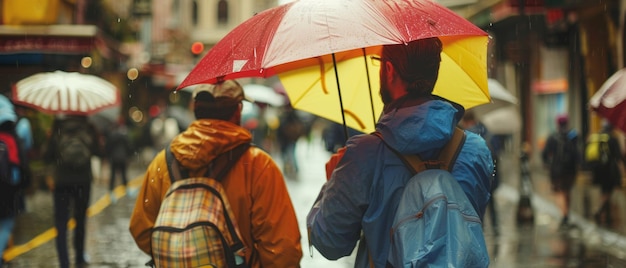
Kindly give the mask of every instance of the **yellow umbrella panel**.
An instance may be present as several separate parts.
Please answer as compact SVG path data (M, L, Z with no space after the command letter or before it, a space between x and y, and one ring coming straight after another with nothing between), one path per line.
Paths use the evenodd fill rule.
M376 122L382 110L383 106L379 93L379 67L371 61L371 55L380 55L381 47L373 47L362 50L353 50L335 54L335 64L331 55L310 59L307 63L297 62L283 68L292 70L279 73L279 77L294 108L308 112L341 124L345 123L348 126L365 133L374 131ZM488 36L474 36L468 37L455 36L451 37L440 37L444 45L438 81L433 93L462 105L467 109L490 101L487 83L486 52ZM341 93L343 109L339 97L339 89ZM293 67L299 64L307 67ZM317 60L317 64L310 63Z

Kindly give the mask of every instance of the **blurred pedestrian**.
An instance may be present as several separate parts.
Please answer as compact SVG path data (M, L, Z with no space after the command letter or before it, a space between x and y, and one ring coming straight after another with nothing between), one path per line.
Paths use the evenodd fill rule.
M4 265L4 259L1 258L8 245L15 224L16 216L24 210L23 201L24 195L24 191L30 184L30 177L28 171L28 158L25 153L24 148L15 129L18 118L13 105L7 97L0 95L0 266Z
M150 148L153 152L152 156L156 155L160 151L178 134L180 133L180 126L178 120L168 114L168 110L165 106L165 104L159 104L157 105L153 105L150 109L150 113L153 117L148 124L148 135L146 138L149 140L151 148Z
M105 148L105 152L109 162L110 168L110 182L109 189L110 193L109 195L112 202L116 202L116 197L114 193L115 183L118 172L122 180L122 185L124 185L128 194L132 196L132 195L127 186L128 181L127 176L128 161L133 153L133 147L130 140L128 130L123 117L121 117L119 122L115 125L113 129L106 138Z
M549 136L542 152L542 158L543 162L549 170L552 190L555 196L556 202L561 211L562 217L560 225L561 228L566 228L570 225L569 218L571 190L575 182L577 173L581 159L579 147L578 134L575 130L570 128L569 123L569 119L567 115L559 115L556 119L557 130Z
M601 192L600 205L598 209L594 214L594 219L597 224L602 224L611 225L612 219L610 204L610 197L615 188L619 186L621 182L621 174L620 165L623 161L620 146L618 140L613 132L613 127L610 123L605 122L600 132L591 135L587 141L585 157L586 163L592 171L592 184L600 186Z
M498 218L495 201L494 194L495 191L499 185L500 181L499 162L498 164L499 156L499 149L501 147L496 144L498 142L483 123L476 119L475 113L471 110L465 112L460 124L462 128L477 134L484 139L491 153L495 171L492 179L490 191L490 197L487 209L488 209L493 230L496 235L499 235Z
M259 148L251 145L243 154L221 181L231 208L234 213L245 249L245 262L250 267L298 267L302 256L301 237L294 209L281 171L268 154ZM250 143L252 139L251 133L241 126L242 101L245 97L242 87L235 80L228 80L216 85L203 85L198 87L193 95L195 120L187 129L173 139L169 146L172 154L182 170L191 175L201 176L205 174L219 155L229 152L241 144ZM129 229L139 248L152 257L152 231L165 195L172 182L169 174L165 151L161 150L149 165L139 192L134 210L131 216Z
M42 158L54 169L53 199L54 203L54 223L57 231L56 244L59 263L61 268L70 267L67 239L67 225L72 209L76 225L73 236L74 240L75 258L76 266L80 267L88 263L88 259L85 249L87 211L90 202L91 186L93 178L91 160L92 156L102 157L103 153L100 136L94 125L88 121L87 116L75 115L61 115L56 117L52 127L52 132Z
M532 197L533 191L530 164L530 158L532 154L532 147L529 142L523 142L521 146L520 159L520 183L519 187L520 193L516 211L516 222L521 225L524 224L529 224L532 226L534 223L535 215L532 204Z
M280 122L277 132L277 138L280 148L281 155L283 162L283 170L286 176L290 178L295 178L298 173L298 165L296 157L296 145L298 140L306 134L306 126L296 111L296 110L291 107L285 107L285 109L281 115Z
M323 129L322 134L322 138L324 142L326 151L331 153L335 153L342 147L346 145L347 138L354 136L354 135L363 134L355 129L350 127L344 128L345 125L330 121L329 120L327 126ZM346 128L348 132L346 136Z

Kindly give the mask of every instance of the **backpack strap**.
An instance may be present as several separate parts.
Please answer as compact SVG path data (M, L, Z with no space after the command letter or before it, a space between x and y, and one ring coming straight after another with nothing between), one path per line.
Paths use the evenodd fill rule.
M223 153L216 157L211 163L206 173L206 176L217 174L217 176L212 176L217 180L221 182L227 173L234 165L238 160L248 149L251 146L250 143L243 143L231 150ZM170 148L170 143L165 148L165 153L167 166L171 182L173 183L178 180L189 177L188 172L180 167L179 161L176 160Z
M380 138L383 143L400 158L413 174L429 169L443 169L451 172L461 149L466 137L464 132L461 128L456 127L452 137L440 151L438 157L432 160L423 160L417 155L402 154L387 143L380 132L375 132L371 133L376 137Z
M457 158L461 150L466 138L465 133L463 130L457 127L451 139L441 151L438 159L443 162L440 168L445 170L452 171Z
M173 184L176 181L181 180L182 176L178 161L175 158L170 148L170 144L165 145L165 152L166 162L171 183ZM186 173L184 177L188 177Z

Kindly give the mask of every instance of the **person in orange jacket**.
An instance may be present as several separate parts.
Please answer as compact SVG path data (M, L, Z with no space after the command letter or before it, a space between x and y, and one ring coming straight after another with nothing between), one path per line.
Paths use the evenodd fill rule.
M245 248L245 259L249 267L298 267L302 256L301 237L296 216L283 176L278 166L268 154L255 146L251 146L242 156L224 178L222 183L236 218ZM204 174L210 162L221 153L228 151L243 143L250 143L252 136L249 131L240 126L242 102L245 98L242 87L235 80L228 80L216 85L201 85L194 93L194 112L197 119L183 132L174 138L170 144L171 152L183 167L189 170L191 175ZM151 233L165 194L171 184L164 150L158 153L149 166L138 194L134 210L131 216L129 229L139 248L147 254L151 256Z

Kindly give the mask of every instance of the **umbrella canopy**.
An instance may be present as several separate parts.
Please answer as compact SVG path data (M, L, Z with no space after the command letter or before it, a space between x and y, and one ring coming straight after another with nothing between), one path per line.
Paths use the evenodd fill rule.
M501 108L518 104L518 99L512 94L500 83L496 79L488 78L488 88L491 99L490 103L482 104L472 108L477 117L481 117L485 115L491 111L496 110Z
M72 72L55 71L32 75L19 81L13 85L13 92L12 96L15 103L21 104L45 112L56 114L87 115L96 113L104 109L120 105L121 101L118 89L111 83L97 76Z
M589 102L590 108L602 117L607 119L613 126L617 127L623 131L626 131L626 68L625 68L618 71L609 78L591 98Z
M486 56L488 38L485 32L450 10L430 0L389 0L385 1L363 0L300 0L273 8L257 14L234 29L212 48L183 81L178 88L201 83L214 83L221 80L245 77L267 77L278 75L286 90L293 107L348 125L362 131L371 131L383 105L378 95L380 67L370 64L369 55L379 55L383 45L403 44L416 40L438 36L444 44L439 79L435 88L436 94L459 103L469 108L489 101L487 85ZM372 87L377 90L373 94Z
M488 131L492 134L511 134L515 133L521 129L521 118L520 114L514 106L510 106L508 107L504 107L492 110L482 116L480 121L484 124Z
M248 84L243 86L244 91L245 95L253 99L255 103L263 103L278 107L286 105L287 103L286 97L278 93L272 88L267 86L256 84Z

